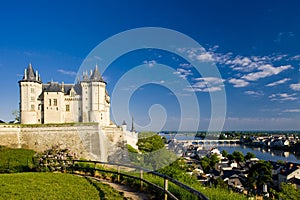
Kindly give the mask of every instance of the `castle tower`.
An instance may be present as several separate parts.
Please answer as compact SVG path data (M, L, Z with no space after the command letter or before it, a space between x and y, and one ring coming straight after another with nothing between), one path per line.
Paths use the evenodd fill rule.
M42 105L41 107L41 102L39 99L39 95L41 94L42 90L42 83L39 75L37 71L35 73L31 64L29 64L27 68L25 70L23 79L19 81L20 93L20 123L25 124L38 124L42 123L41 113Z
M89 78L87 78L87 73L84 74L84 79L81 83L82 89L82 121L85 122L99 122L101 126L102 125L109 125L110 123L110 114L109 116L110 109L109 98L106 91L106 83L103 79L100 73L97 64L95 68L93 71L92 71Z
M126 131L127 129L127 125L124 119L121 126L122 131Z

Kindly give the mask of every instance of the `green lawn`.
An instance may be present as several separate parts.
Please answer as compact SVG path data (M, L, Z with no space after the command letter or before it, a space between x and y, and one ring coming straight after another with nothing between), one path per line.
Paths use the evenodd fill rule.
M29 171L28 167L32 166L32 158L35 153L35 151L27 149L19 149L9 148L2 146L0 146L0 173L17 172L25 171Z
M124 199L123 195L109 186L98 182L81 177L69 174L55 173L16 173L14 174L0 174L0 199L6 200L9 199L92 199Z

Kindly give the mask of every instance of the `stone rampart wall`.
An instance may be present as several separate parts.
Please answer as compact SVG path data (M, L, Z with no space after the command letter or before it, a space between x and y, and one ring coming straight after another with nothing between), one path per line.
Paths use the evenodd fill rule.
M70 148L71 152L76 153L77 158L97 159L90 154L93 150L93 145L100 143L94 140L98 137L99 131L98 124L89 124L87 125L55 125L39 126L7 125L0 125L0 145L16 148L28 148L40 152L50 148L50 147L54 145L58 145L63 148Z

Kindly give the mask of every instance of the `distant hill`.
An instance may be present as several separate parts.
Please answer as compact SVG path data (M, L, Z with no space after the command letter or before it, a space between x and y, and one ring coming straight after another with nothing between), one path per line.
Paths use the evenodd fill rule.
M0 121L0 122L1 123L7 123L1 120Z

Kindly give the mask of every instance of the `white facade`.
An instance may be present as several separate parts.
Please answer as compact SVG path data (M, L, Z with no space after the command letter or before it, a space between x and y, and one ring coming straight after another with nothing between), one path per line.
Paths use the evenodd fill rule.
M110 98L106 90L106 84L103 80L100 74L97 65L92 73L89 76L86 72L83 76L83 79L75 84L67 84L54 82L50 82L46 84L43 84L37 70L35 73L30 63L28 67L25 71L23 79L19 81L20 91L20 122L23 124L42 124L59 123L82 122L97 122L101 126L106 126L110 125Z

